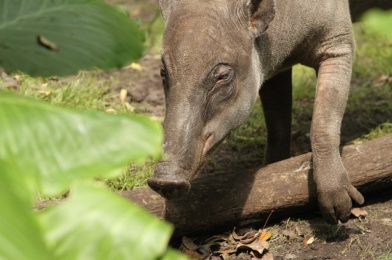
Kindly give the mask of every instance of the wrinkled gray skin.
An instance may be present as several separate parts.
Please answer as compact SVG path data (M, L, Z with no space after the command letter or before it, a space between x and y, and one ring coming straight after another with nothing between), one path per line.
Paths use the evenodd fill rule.
M180 197L190 189L190 182L197 172L209 151L231 131L247 119L260 94L267 123L268 138L265 164L288 158L290 153L291 97L291 67L298 63L314 68L318 75L317 87L311 131L314 171L314 179L317 185L319 206L326 220L332 223L348 220L353 200L362 205L364 197L351 185L339 153L341 123L349 91L354 51L354 43L348 2L341 0L159 0L166 27L164 35L162 57L162 74L166 100L164 159L158 165L153 176L148 182L150 187L168 199Z

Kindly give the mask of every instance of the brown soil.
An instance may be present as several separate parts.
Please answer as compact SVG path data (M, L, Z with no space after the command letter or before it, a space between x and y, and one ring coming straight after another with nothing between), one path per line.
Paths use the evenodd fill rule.
M112 72L103 72L103 77L112 79L114 87L114 91L120 92L122 89L126 89L128 93L126 101L130 103L135 108L135 112L149 114L159 118L163 118L165 108L163 88L162 87L160 73L160 57L157 55L148 54L139 61L141 68L137 70L130 67Z

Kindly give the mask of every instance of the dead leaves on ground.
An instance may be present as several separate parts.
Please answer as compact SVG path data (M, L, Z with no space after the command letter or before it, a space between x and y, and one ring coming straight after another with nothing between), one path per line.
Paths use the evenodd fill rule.
M187 237L183 237L180 249L192 259L221 259L225 260L234 259L239 255L246 252L252 259L262 259L264 260L273 259L272 254L268 254L269 243L267 242L273 235L272 233L266 230L257 230L246 228L244 229L234 229L231 233L227 233L222 235L218 235L203 239L193 240Z
M351 210L351 214L355 216L357 218L364 218L368 215L367 211L361 208L352 208Z
M312 244L315 240L314 236L310 236L312 237L305 237L304 241L304 245L307 246Z
M214 236L194 239L187 237L183 237L181 243L180 250L192 259L225 260L248 259L259 259L266 260L273 259L272 253L268 252L270 245L268 241L274 241L280 237L288 240L296 241L303 244L303 247L307 247L314 243L317 239L310 233L305 234L296 227L295 231L287 229L281 230L275 228L269 229L258 229L246 228L238 229L234 228L232 232Z
M384 85L392 83L392 76L390 75L383 74L381 75L374 80L373 81L373 85L376 87L384 86Z
M235 229L231 232L208 237L193 239L187 237L183 237L180 249L192 259L224 260L251 259L259 259L266 260L274 258L273 254L269 251L271 242L274 251L282 243L299 246L303 248L307 248L314 249L325 240L334 239L350 232L357 232L354 234L366 234L370 232L363 224L367 222L369 216L367 211L362 208L353 208L351 213L357 220L352 222L353 227L349 227L345 229L340 226L336 227L328 226L320 219L320 223L313 223L314 227L322 227L324 236L316 237L315 233L309 225L305 225L298 222L292 224L287 221L284 226L280 228L274 227L258 229L247 228ZM387 225L392 225L391 218L382 219L382 224ZM296 256L287 254L284 259L296 258Z
M121 89L119 97L122 104L123 104L127 111L132 112L136 111L135 110L135 109L128 101L128 90L126 89Z
M132 63L127 67L125 67L139 72L141 72L143 71L143 67L138 63Z

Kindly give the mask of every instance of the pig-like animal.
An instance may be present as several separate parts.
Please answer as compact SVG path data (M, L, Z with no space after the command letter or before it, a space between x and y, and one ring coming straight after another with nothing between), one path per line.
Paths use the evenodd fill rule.
M149 186L167 199L182 196L190 189L192 180L209 151L233 129L237 127L249 117L252 107L260 95L264 111L268 135L265 163L272 163L289 157L290 151L292 97L292 66L299 63L314 68L317 72L318 77L311 132L311 140L313 155L314 177L317 187L319 207L325 219L331 223L348 220L353 200L362 205L364 198L350 182L339 153L341 123L349 92L354 52L354 43L349 4L348 0L160 0L160 5L166 28L164 35L161 72L166 100L164 159L157 165L154 175L148 182Z

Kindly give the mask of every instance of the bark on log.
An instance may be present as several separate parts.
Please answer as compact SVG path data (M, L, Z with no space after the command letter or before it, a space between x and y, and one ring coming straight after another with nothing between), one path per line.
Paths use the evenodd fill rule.
M209 231L233 225L261 222L274 210L274 216L278 216L280 211L287 214L288 209L299 209L303 211L315 206L316 191L312 176L311 154L310 153L272 164L258 170L217 172L209 174L200 174L192 183L192 189L187 197L167 202L149 188L143 188L121 193L124 197L135 202L161 218L173 223L176 229L176 235ZM347 146L343 148L342 155L344 164L349 173L350 178L354 186L359 187L362 192L388 187L392 187L392 135L388 135L382 138L356 145Z

